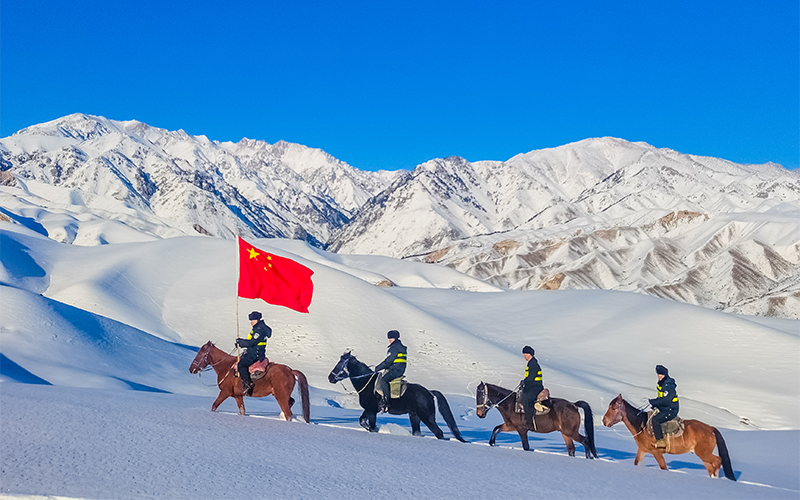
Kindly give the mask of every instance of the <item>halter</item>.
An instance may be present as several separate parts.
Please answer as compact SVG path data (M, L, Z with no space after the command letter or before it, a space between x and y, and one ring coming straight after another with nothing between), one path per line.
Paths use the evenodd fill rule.
M369 376L370 378L361 389L356 391L356 394L359 394L365 390L371 380L371 378L378 374L376 371L372 371L369 373L360 375L352 376L349 371L348 366L350 357L344 365L339 372L335 373L334 374L333 369L331 372L337 380L342 383L342 387L344 388L345 392L350 393L343 384L343 380L346 378L350 378L351 380L356 379L364 378ZM340 378L343 373L344 377Z
M203 368L198 370L198 376L202 378L202 373L211 370L216 366L226 361L227 360L221 360L215 363L209 363L208 359L210 348L204 354L202 362L207 365ZM230 371L223 376L221 380L218 381L216 385L219 386L227 378L230 373ZM232 356L232 352L227 354ZM211 385L206 385L209 387Z
M486 408L485 412L487 412L491 409L497 407L512 395L515 393L516 389L512 390L509 394L496 403L490 403L488 400L488 386L485 382L483 383L484 389L484 400L482 404L477 405L478 408ZM520 386L518 384L517 388Z

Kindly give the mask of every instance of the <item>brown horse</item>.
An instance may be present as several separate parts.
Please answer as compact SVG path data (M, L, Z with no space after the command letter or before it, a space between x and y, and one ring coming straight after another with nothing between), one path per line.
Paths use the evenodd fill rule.
M603 418L603 424L609 428L622 420L633 436L638 448L637 454L634 461L634 465L639 465L645 454L649 453L654 456L661 469L666 470L667 468L663 453L680 454L693 452L700 458L711 477L717 477L721 465L727 478L736 481L726 444L720 432L715 428L697 420L684 420L685 429L682 436L672 439L670 446L670 451L654 447L655 437L645 430L647 423L647 413L636 408L623 399L621 394L610 402L608 409ZM715 446L719 449L720 457L713 455Z
M303 417L307 423L310 422L310 407L308 385L307 380L304 374L285 365L270 362L266 375L262 378L254 381L252 397L265 397L273 393L286 420L292 420L291 406L295 403L291 395L294 388L296 379L299 385L302 402ZM241 415L245 415L245 410L241 380L233 374L238 359L222 351L210 341L200 348L189 369L190 373L194 374L209 366L213 367L217 375L217 384L221 392L212 405L212 411L216 411L220 404L229 397L233 397L236 401Z
M551 398L551 410L547 414L535 416L535 428L531 419L525 419L523 415L515 411L516 401L516 393L507 389L487 383L481 382L477 388L476 395L476 413L479 418L484 418L489 409L496 407L500 412L504 420L503 424L497 426L493 429L489 444L493 447L498 433L515 431L519 434L524 450L529 450L528 431L540 433L549 433L557 430L561 432L570 456L575 456L575 441L583 445L588 459L597 458L594 440L594 429L592 412L590 406L585 401L578 401L574 403L558 398ZM581 420L578 407L584 410L584 429L586 437L582 436L579 431Z

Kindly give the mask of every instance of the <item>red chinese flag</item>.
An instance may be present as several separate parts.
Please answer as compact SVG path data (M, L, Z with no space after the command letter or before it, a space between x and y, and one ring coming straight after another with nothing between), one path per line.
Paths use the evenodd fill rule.
M240 268L238 288L238 296L244 298L259 298L271 304L284 306L299 312L308 313L308 307L311 303L313 291L313 283L311 279L313 271L295 261L262 251L239 238L239 262Z

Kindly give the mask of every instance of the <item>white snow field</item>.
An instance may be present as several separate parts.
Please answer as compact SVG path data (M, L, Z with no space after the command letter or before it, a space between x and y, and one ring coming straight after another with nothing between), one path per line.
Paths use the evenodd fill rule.
M188 369L199 345L211 340L230 353L236 336L236 242L199 236L85 247L58 243L45 237L33 221L26 225L0 221L0 493L3 497L132 498L320 498L406 496L425 498L503 497L600 498L800 498L800 322L737 316L633 293L600 291L502 291L448 268L384 258L334 255L293 240L253 240L255 245L313 268L315 293L308 315L255 300L238 299L239 332L248 331L247 313L257 308L275 332L267 347L270 359L303 371L311 383L311 424L281 421L275 398L245 399L249 416L237 416L234 401L225 401L217 414L209 411L217 392L213 372L190 376ZM384 359L388 329L398 329L409 350L408 380L445 392L467 443L436 440L424 426L422 438L411 436L407 417L379 415L380 434L369 434L357 425L360 412L349 382L331 386L326 376L346 349L371 365ZM625 427L604 428L600 422L610 400L620 393L635 406L654 395L656 363L667 365L678 384L682 417L698 419L722 429L739 482L710 478L695 455L667 455L670 472L660 471L651 455L634 468L635 443ZM599 460L586 460L579 444L576 457L568 457L560 434L529 434L534 452L523 452L517 434L501 434L496 448L487 447L491 429L502 421L496 409L485 419L476 418L474 389L481 380L513 389L525 370L520 348L528 343L536 349L546 385L555 396L588 401L593 410Z

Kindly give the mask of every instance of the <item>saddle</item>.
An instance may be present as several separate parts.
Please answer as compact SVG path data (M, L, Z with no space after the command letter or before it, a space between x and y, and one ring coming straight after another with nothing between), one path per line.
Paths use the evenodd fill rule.
M542 402L550 399L550 393L549 389L545 388L537 396L537 402L534 404L535 416L539 415L543 415L549 413L550 407L543 405ZM515 411L518 413L524 413L524 406L521 402L521 393L522 389L520 388L517 392Z
M252 380L257 380L263 378L266 374L271 364L268 358L265 357L265 360L257 361L253 364L249 366L249 370L250 376ZM235 377L240 377L237 367L234 365L233 369Z
M404 376L394 379L389 382L390 390L390 399L397 399L401 397L405 394L407 387L407 383ZM375 383L375 393L380 396L384 396L380 383Z
M255 362L254 364L250 365L249 370L251 379L256 380L263 378L266 374L269 368L270 363L266 356L264 360Z
M675 417L675 418L661 424L663 434L665 438L676 438L682 436L684 429L684 421L679 417ZM653 436L652 417L659 411L656 409L648 411L646 428L649 435Z

